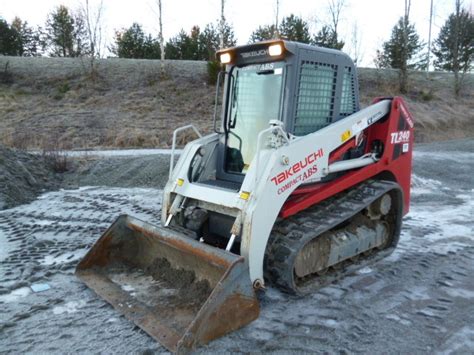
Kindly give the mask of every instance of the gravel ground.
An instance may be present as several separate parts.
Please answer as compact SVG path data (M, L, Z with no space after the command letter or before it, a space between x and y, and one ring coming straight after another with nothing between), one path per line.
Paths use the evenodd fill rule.
M474 353L474 260L473 183L472 172L474 168L473 139L439 144L417 145L415 155L411 212L405 219L399 247L390 257L310 296L302 298L290 297L270 287L261 300L261 316L257 321L200 349L198 353L262 352L297 353L321 352L370 353ZM159 220L161 191L153 188L84 187L76 190L64 190L45 194L32 203L0 212L0 352L43 353L85 352L130 353L163 353L165 349L128 321L74 277L73 270L78 261L117 215L125 213L156 224ZM35 294L29 287L36 283L46 283L52 288Z
M141 156L142 157L130 156L114 157L85 160L81 159L73 161L74 168L63 176L63 187L68 188L82 186L99 186L122 187L140 187L163 188L168 178L170 158L170 155L161 155L157 155Z

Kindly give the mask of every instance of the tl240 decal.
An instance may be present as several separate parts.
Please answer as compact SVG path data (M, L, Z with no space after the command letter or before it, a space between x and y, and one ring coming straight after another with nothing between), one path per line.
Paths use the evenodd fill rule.
M404 131L400 131L392 133L391 134L391 143L394 144L404 143L408 143L410 139L410 131L408 130Z

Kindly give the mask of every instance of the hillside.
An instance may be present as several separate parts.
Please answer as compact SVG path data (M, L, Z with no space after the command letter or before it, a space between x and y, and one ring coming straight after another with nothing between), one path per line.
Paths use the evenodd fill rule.
M210 132L214 105L214 87L207 83L206 63L189 61L166 61L166 75L160 75L160 61L146 60L108 59L99 61L99 75L94 81L84 74L87 64L78 59L60 58L32 58L0 57L0 143L19 148L60 148L65 149L111 147L115 148L132 147L166 147L170 145L172 131L177 127L192 122L205 132ZM415 140L422 142L474 136L474 87L472 74L462 97L456 100L452 92L452 75L447 73L431 73L429 78L423 73L413 73L411 79L411 89L406 99L415 119L417 131ZM392 70L360 69L361 102L366 106L373 97L397 95L397 72Z

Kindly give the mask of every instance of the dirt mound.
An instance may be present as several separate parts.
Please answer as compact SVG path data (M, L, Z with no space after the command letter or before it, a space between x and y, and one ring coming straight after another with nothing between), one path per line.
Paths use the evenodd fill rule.
M42 157L14 150L0 146L0 210L13 207L17 205L29 202L35 199L36 196L42 192L58 188L59 184L59 179L47 161Z
M0 210L14 207L18 205L30 202L43 192L64 188L68 189L86 186L131 187L142 187L163 188L167 181L169 170L169 155L129 156L98 158L75 158L66 156L68 171L60 174L56 172L54 162L50 158L37 154L30 154L25 152L4 147L0 145Z
M196 275L193 271L173 268L167 259L161 258L156 258L150 266L145 271L155 279L162 282L169 288L178 290L178 298L180 302L200 306L206 301L212 291L208 281L200 280L200 281L196 279Z

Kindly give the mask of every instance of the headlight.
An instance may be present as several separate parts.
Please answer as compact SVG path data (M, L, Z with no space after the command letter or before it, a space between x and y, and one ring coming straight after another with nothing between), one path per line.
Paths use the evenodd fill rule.
M269 47L269 55L272 56L278 56L282 54L283 50L281 44L274 44Z
M226 64L230 63L231 59L231 57L230 53L224 53L220 55L220 60L222 64Z

